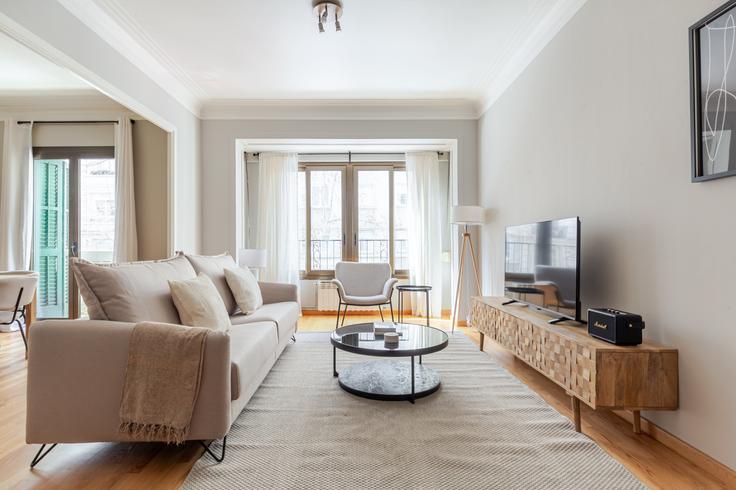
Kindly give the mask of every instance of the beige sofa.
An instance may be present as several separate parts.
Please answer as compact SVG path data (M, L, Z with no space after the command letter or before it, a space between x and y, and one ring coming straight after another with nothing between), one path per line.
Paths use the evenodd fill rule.
M251 315L240 314L224 279L224 267L237 267L230 256L207 257L178 255L172 259L101 267L79 262L74 272L90 312L91 320L51 320L34 323L29 348L27 397L26 442L43 444L120 441L127 439L118 432L119 418L118 414L127 361L129 338L136 321L146 320L180 323L169 292L168 280L194 278L199 271L211 277L231 315L232 326L229 333L211 331L207 338L200 392L194 410L188 440L207 440L223 438L295 333L300 312L296 285L260 283L264 305Z

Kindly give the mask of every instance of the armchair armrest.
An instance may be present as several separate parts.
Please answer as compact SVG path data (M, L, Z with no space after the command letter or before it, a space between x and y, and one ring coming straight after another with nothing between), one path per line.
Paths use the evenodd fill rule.
M296 284L265 282L259 282L259 284L264 304L284 302L299 302L298 288Z
M345 296L346 296L344 287L341 281L337 279L332 279L330 282L336 286L337 290L339 296L341 301L344 300Z
M26 442L33 443L106 442L128 440L118 432L120 403L127 364L130 337L135 324L94 320L55 320L35 322L29 344L27 393ZM230 428L230 340L227 334L215 331L208 333L199 395L193 413L189 439L211 439L223 437Z
M382 293L387 299L387 301L391 297L393 289L398 282L398 279L392 277L386 282L384 286L383 293Z

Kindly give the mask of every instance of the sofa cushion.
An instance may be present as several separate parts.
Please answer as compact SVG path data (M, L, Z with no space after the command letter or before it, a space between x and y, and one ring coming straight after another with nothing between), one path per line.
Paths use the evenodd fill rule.
M183 325L195 327L202 327L220 331L229 331L230 324L229 317L221 298L211 279L207 275L200 273L196 278L180 281L169 281L172 297Z
M154 321L180 324L180 319L170 293L168 280L184 280L196 277L196 273L187 259L182 254L169 259L154 261L113 264L95 264L78 258L72 259L72 269L83 299L87 307L90 319L126 322Z
M263 305L263 300L260 288L257 280L248 268L235 268L233 269L225 269L225 276L229 287L241 312L247 315L252 313Z
M298 321L300 313L300 308L298 303L294 302L282 302L280 303L272 303L264 305L253 313L249 315L238 314L230 317L230 320L233 325L245 325L253 323L266 321L275 323L277 327L278 339L280 341L291 333L291 330Z
M273 356L278 344L278 340L276 328L272 322L258 322L250 324L231 327L230 332L231 382L231 400L237 400L240 396L241 392L245 390L252 377L258 373L266 362L273 362Z
M225 305L228 315L232 315L236 313L237 309L237 305L230 289L226 281L224 270L229 269L236 268L237 265L232 257L226 253L214 256L204 256L187 254L186 257L189 261L197 274L203 273L211 279L218 291Z

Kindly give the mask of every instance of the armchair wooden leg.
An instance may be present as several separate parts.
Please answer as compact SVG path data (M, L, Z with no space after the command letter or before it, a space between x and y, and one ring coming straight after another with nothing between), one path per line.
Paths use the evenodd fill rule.
M378 305L379 312L381 317L382 323L384 320L384 318L382 310L381 305Z
M342 319L341 326L344 326L345 319L347 312L348 308L348 304L345 304L345 308Z
M337 329L339 327L340 317L342 307L342 303L340 302L338 306L337 312L336 323L335 329Z
M394 317L393 304L392 298L389 303L390 306L391 318L392 323L395 323Z
M28 345L25 333L23 327L25 326L21 323L20 319L16 319L15 321L18 325L19 331L22 337L23 343L24 341L25 350L25 354L26 360L28 357Z

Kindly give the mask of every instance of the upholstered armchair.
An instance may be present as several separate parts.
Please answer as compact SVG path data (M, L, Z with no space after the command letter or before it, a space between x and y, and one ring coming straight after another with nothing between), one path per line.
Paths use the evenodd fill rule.
M343 326L348 306L378 306L383 321L382 305L390 305L392 322L394 318L392 300L392 291L398 280L392 277L390 263L371 263L337 262L335 269L335 278L331 282L336 285L339 298L339 304L337 312L336 329L340 323L340 315L343 304L345 308L341 322Z
M39 276L37 272L29 271L12 271L8 272L0 272L0 325L11 325L17 322L25 347L27 353L28 348L26 336L24 330L27 320L25 312L26 308L33 300L37 287Z

